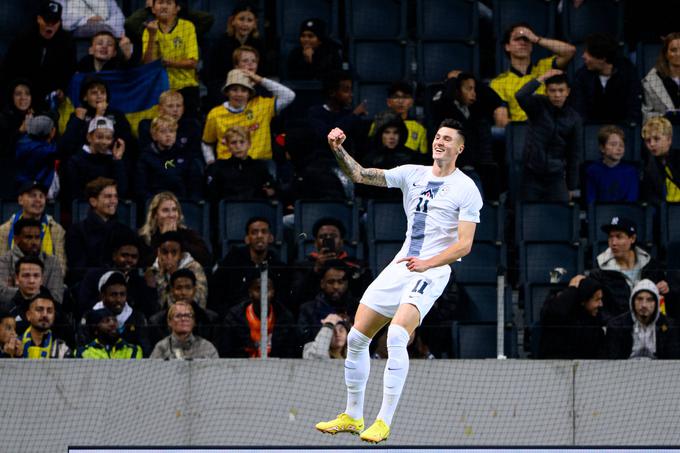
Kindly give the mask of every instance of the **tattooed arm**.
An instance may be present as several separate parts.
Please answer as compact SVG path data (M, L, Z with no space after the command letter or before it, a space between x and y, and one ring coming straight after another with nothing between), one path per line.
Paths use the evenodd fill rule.
M376 186L387 187L384 170L373 168L364 168L353 159L342 146L342 144L346 138L344 132L338 128L334 128L328 135L328 143L336 158L340 167L343 171L353 182Z

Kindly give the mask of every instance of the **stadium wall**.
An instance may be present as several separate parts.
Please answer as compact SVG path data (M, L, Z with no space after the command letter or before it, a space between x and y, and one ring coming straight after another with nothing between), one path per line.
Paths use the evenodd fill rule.
M0 451L66 451L67 445L220 446L359 446L359 440L351 435L325 436L312 429L315 422L332 417L344 408L343 361L267 360L163 361L54 361L0 360L2 415L0 426ZM588 362L499 360L412 361L409 378L395 419L389 445L417 446L440 445L496 446L529 445L680 445L680 430L676 429L680 414L680 362L644 361L592 361ZM384 361L373 361L366 399L367 423L379 410Z

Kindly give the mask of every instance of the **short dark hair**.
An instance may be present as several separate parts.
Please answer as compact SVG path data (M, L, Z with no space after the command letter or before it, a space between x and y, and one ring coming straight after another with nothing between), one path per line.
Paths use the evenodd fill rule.
M246 223L245 229L245 233L247 234L249 233L249 229L252 224L256 222L265 222L271 231L271 223L269 219L265 217L261 216L253 216L248 219Z
M324 95L329 96L335 91L339 89L341 82L347 80L351 81L352 77L349 71L343 70L336 71L332 71L328 73L323 77L322 84L323 91Z
M346 274L344 278L346 281L349 277L350 270L347 264L343 261L339 259L332 259L325 262L321 273L321 277L325 276L326 272L331 269L334 269L342 271Z
M107 36L111 37L114 41L114 42L118 42L115 36L111 31L107 30L101 30L99 31L98 31L93 35L91 39L91 43L93 43L95 39L99 36Z
M110 242L110 246L111 254L116 252L124 246L135 246L139 251L140 247L140 243L138 238L135 234L126 231L122 231L112 235Z
M332 217L322 217L315 222L313 226L313 230L312 232L314 237L316 238L319 230L322 226L335 226L339 231L342 238L344 238L346 233L346 229L343 223L339 219Z
M15 264L15 274L19 275L20 269L22 264L33 264L37 265L41 268L41 272L44 271L44 263L39 257L35 256L22 256Z
M543 82L546 86L550 85L559 84L565 84L569 87L568 77L564 74L557 74L550 77Z
M88 92L91 88L99 86L103 88L107 96L107 99L110 103L110 98L109 93L108 86L105 80L95 75L90 75L85 77L81 83L80 88L80 101L83 102Z
M43 299L51 301L56 311L57 306L56 302L53 296L50 292L46 287L41 286L39 292L35 295L29 299L25 301L25 308L24 312L28 310L33 302L39 299Z
M596 58L603 59L609 63L613 63L617 56L618 52L618 43L611 35L603 33L593 33L586 37L585 42L585 50L592 56Z
M177 242L180 246L180 250L184 252L184 245L182 235L177 231L168 231L159 235L157 244L160 245L166 242Z
M26 217L20 219L14 224L13 229L14 235L17 236L21 234L23 229L32 227L41 229L42 227L41 223L38 219L24 218Z
M413 97L413 88L411 84L407 81L403 81L399 80L401 81L396 81L391 84L388 88L387 92L388 98L392 96L397 92L400 91L412 97Z
M117 187L117 183L114 179L102 177L98 177L86 183L85 190L85 194L88 200L91 198L97 198L104 189L111 186Z
M186 278L192 281L193 286L196 286L197 280L194 272L187 268L182 268L175 271L170 277L170 286L172 287L178 279L182 278Z
M462 139L464 144L466 136L465 135L462 124L458 121L450 118L445 118L439 125L438 130L444 127L454 129L456 130L458 134Z
M516 28L523 27L527 28L533 32L533 27L525 22L517 22L512 24L504 31L502 39L503 50L507 56L509 53L505 49L505 45L509 44L511 39L512 33Z

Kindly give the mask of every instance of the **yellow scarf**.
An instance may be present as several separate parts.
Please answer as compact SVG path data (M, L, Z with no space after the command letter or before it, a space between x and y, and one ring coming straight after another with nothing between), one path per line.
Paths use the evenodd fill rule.
M41 251L48 255L54 255L54 247L49 226L49 221L47 215L44 213L40 220L41 222ZM14 224L23 217L23 212L14 215L9 234L8 241L10 248L14 247Z

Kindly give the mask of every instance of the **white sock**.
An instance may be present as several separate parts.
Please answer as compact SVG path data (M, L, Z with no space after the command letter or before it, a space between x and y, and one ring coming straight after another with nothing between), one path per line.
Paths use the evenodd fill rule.
M388 426L392 424L392 419L399 401L408 372L409 366L409 359L407 349L408 342L410 337L407 331L402 327L395 324L391 324L388 329L387 344L388 354L388 358L384 373L383 398L382 404L377 418L383 420Z
M359 419L363 417L363 410L365 389L369 374L370 368L370 364L369 347L371 339L352 327L347 338L347 357L345 360L345 381L347 389L347 404L345 412L352 418Z

